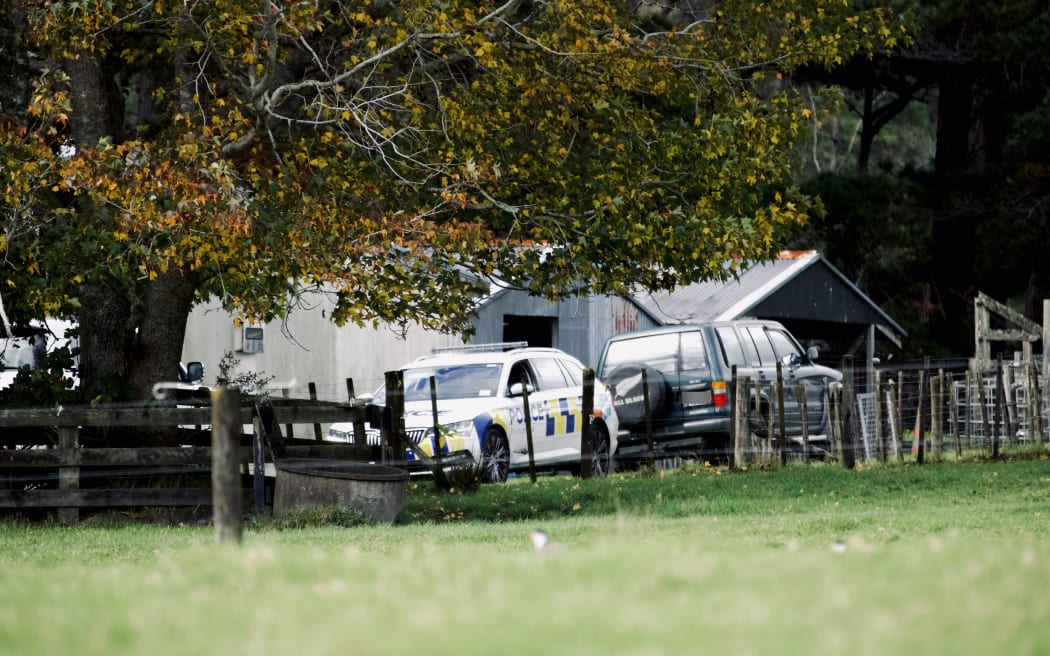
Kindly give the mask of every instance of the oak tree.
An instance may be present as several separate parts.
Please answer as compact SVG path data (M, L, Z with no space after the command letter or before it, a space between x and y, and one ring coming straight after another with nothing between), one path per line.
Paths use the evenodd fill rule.
M292 311L307 290L336 295L335 322L415 322L439 330L465 330L483 280L493 278L553 299L580 293L619 293L638 286L654 289L732 275L737 266L772 255L785 233L806 220L813 202L791 187L792 146L808 122L808 111L785 82L799 66L831 66L859 53L894 45L902 27L879 8L858 10L842 0L726 1L670 5L583 0L16 0L1 14L26 72L24 105L6 111L0 130L1 296L11 317L75 314L81 329L81 377L86 398L141 398L155 380L169 379L181 353L186 317L194 303L211 295L246 316L268 318Z

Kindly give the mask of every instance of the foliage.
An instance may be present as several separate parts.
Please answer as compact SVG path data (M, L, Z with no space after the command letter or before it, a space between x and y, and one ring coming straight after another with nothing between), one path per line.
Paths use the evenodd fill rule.
M857 171L860 154L865 104L863 91L846 87L817 86L811 83L801 84L804 97L810 98L815 111L808 133L798 146L799 165L797 172L805 190L811 178L841 173L848 179ZM936 115L928 93L924 91L905 105L894 119L881 127L871 144L870 169L874 172L901 174L917 170L927 170L933 166L936 146ZM879 89L872 94L875 107L887 105L896 99L892 92Z
M907 23L909 40L875 57L856 57L817 79L846 87L842 112L825 118L803 156L807 172L836 170L832 165L851 160L864 169L867 160L842 133L858 114L874 129L870 161L881 173L865 179L845 171L840 184L824 179L802 185L811 194L815 188L855 187L858 199L878 198L885 191L885 171L897 177L899 187L910 188L915 216L905 217L897 204L875 206L871 216L901 227L885 231L881 239L910 232L919 238L909 241L886 240L872 244L872 257L854 257L857 238L851 229L838 236L826 233L828 248L853 271L876 273L884 256L906 250L911 265L900 272L913 278L901 285L898 275L853 277L875 300L893 299L888 309L909 331L905 355L940 354L963 355L973 350L973 298L979 290L1003 301L1037 322L1042 318L1041 300L1050 296L1050 272L1039 250L1047 235L1047 209L1050 205L1046 143L1050 128L1050 114L1046 111L1050 78L1050 57L1040 45L1050 34L1050 18L1044 3L1028 0L1004 3L891 0L888 4ZM827 202L828 221L845 227L856 218L858 202L839 203ZM861 222L860 232L869 234L870 222ZM859 135L864 123L854 126ZM925 222L926 230L913 230Z
M11 384L0 391L0 406L15 407L31 407L35 406L54 407L75 402L77 397L74 389L76 368L75 359L75 349L65 346L45 352L41 363L36 367L24 366L20 368Z
M337 294L334 321L416 323L432 328L465 331L481 287L478 279L492 276L550 298L581 292L620 292L636 286L665 288L704 278L727 278L736 266L774 254L786 232L808 220L812 204L791 186L791 150L809 111L782 80L800 65L830 66L862 50L893 46L903 30L879 8L861 11L833 0L750 2L731 0L650 21L627 11L625 3L596 0L400 2L139 3L132 0L18 0L3 18L24 23L24 50L61 66L35 71L27 116L0 131L1 249L6 261L2 294L25 317L64 306L79 311L84 330L127 330L126 338L106 340L152 354L150 330L132 330L161 311L181 312L183 302L154 292L178 280L201 297L213 295L250 317L269 318L294 308L305 288ZM128 356L106 366L153 366L162 375L163 364ZM87 338L85 376L95 376L97 346ZM59 156L69 136L77 139L77 155ZM104 293L112 302L83 302L87 291Z
M241 361L231 351L226 351L218 364L218 373L216 377L217 386L235 386L241 389L243 393L252 394L264 392L266 386L276 377L273 375L267 375L263 372L252 371L240 372L236 371Z
M951 339L952 331L933 331L930 327L939 323L945 315L942 299L927 296L925 287L932 277L930 255L938 245L931 228L934 211L930 206L930 193L922 176L873 170L868 172L842 171L814 176L801 185L804 192L821 198L826 214L811 222L794 243L796 247L819 249L829 261L908 331L907 350L911 353L951 356L965 351L969 342L960 343Z
M454 466L447 469L438 469L433 475L434 490L439 493L462 494L468 494L480 490L484 479L484 467L482 462Z

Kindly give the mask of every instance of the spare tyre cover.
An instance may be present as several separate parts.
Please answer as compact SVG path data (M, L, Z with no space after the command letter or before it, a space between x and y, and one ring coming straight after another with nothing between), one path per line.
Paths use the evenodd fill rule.
M630 363L619 366L611 372L605 382L609 385L613 395L613 404L620 422L629 424L643 422L645 418L645 400L642 384L642 370L645 368L651 418L657 418L663 410L667 395L665 381L657 369L638 363Z

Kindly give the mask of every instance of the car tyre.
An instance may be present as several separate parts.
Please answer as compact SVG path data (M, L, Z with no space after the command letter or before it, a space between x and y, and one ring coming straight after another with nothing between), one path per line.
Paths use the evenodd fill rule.
M502 431L495 427L491 427L484 433L481 464L482 470L482 480L487 483L505 483L508 477L510 461L510 454L508 442Z
M602 423L594 423L591 428L592 442L592 447L591 470L592 476L605 476L612 473L613 462L610 453L610 435L607 427Z
M656 417L662 411L666 397L666 384L660 372L654 368L642 364L630 363L619 366L613 370L606 381L613 393L616 412L621 422L628 424L637 424L645 421L645 406L640 372L645 368L649 401L649 409L651 417Z

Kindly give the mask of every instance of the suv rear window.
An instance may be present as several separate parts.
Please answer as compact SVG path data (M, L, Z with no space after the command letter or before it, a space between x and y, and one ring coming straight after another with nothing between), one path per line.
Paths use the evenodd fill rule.
M746 332L749 333L758 352L760 363L764 365L775 365L777 358L769 339L763 326L759 325L755 325L746 327Z
M677 363L679 339L679 333L667 333L614 341L609 344L604 363L604 373L611 372L617 367L626 363L643 363L648 367L654 368L662 373L671 374L676 374L678 369Z
M626 363L641 364L667 375L676 375L683 371L707 370L710 366L701 332L696 330L676 333L668 333L614 341L610 343L605 357L604 368L605 374Z
M742 366L746 364L743 348L738 337L735 329L730 326L723 326L716 329L726 360L730 365Z
M708 360L701 333L699 331L681 332L681 366L683 371L690 371L705 370L709 368Z

